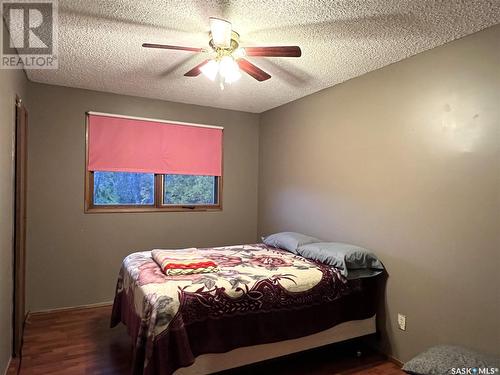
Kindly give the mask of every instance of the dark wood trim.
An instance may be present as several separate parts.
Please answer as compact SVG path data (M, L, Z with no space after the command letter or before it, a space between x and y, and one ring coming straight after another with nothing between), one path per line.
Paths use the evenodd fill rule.
M128 206L95 206L87 209L86 213L90 214L99 213L145 213L158 212L156 213L165 212L201 212L222 211L218 206L170 206L154 207L146 206L148 207Z
M164 176L159 174L155 174L155 208L157 209L162 207L163 205L163 192Z
M26 240L26 218L27 196L26 192L27 180L27 151L28 113L20 98L16 96L15 109L16 116L15 135L15 185L14 236L14 290L13 297L14 301L13 316L13 349L12 353L15 358L21 355L22 340L25 318L25 290L26 256L25 252Z
M92 197L93 185L93 181L92 177L88 171L88 141L89 137L88 114L85 114L85 154L84 175L84 213L88 213L92 206Z
M97 303L92 304L78 305L77 306L65 307L50 309L34 311L28 311L26 319L28 323L32 317L44 316L45 315L63 312L78 311L92 309L97 309L103 307L112 307L114 301L109 301L105 302Z
M222 163L221 170L221 176L219 176L218 183L218 193L217 191L218 197L217 203L221 211L223 208L223 186L224 166L224 131L222 131L221 140L222 144L222 148L221 153L222 153L221 158L221 165Z
M216 189L217 197L217 204L213 205L163 205L163 189L164 177L160 174L155 174L155 196L153 205L93 205L93 199L94 183L93 172L88 170L88 145L89 135L88 112L85 115L85 159L84 174L85 178L84 187L84 212L89 214L96 213L137 213L160 212L203 212L222 211L223 176L218 176ZM222 148L222 172L224 169L224 153ZM225 133L222 130L222 138Z

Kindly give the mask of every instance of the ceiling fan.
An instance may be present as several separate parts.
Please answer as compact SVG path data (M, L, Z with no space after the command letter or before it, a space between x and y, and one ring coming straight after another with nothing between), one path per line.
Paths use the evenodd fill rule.
M239 34L233 30L230 22L222 19L211 17L210 19L209 48L184 47L180 46L145 43L141 46L148 48L154 48L184 51L202 53L210 53L208 58L184 74L187 77L196 77L202 73L212 81L218 78L221 88L224 89L224 84L229 84L238 80L241 76L240 69L259 81L264 81L272 77L269 74L247 60L245 56L260 57L301 57L301 49L297 46L250 47L241 47L239 44Z

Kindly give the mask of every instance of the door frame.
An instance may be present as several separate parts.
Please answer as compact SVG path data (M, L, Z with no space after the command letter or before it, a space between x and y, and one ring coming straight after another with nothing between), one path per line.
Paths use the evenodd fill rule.
M25 306L25 301L26 237L27 169L27 142L28 120L28 113L20 97L16 95L15 108L15 130L14 153L14 231L13 262L13 280L14 284L13 297L13 348L12 353L13 357L19 357L21 353L24 326L26 313Z

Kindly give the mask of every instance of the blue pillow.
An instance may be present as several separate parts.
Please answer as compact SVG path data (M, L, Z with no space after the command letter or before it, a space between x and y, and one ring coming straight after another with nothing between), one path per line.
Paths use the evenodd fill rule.
M266 237L262 237L262 241L267 245L272 247L284 249L289 251L297 255L297 248L300 246L316 242L321 242L321 240L316 238L305 235L300 233L292 232L282 232L278 233L272 234Z
M369 277L380 274L384 269L383 265L373 253L366 249L351 244L332 242L322 242L318 243L313 243L300 246L297 250L297 254L306 258L321 262L339 269L343 275L350 279Z

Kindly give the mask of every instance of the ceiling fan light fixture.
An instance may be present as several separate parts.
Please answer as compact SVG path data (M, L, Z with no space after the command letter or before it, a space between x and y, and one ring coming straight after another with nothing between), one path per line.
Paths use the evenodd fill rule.
M229 56L224 56L221 60L219 66L219 73L223 78L226 83L233 83L241 78L241 73L238 65L235 61L233 57Z
M246 59L246 56L255 57L300 57L302 53L300 47L294 46L240 47L240 37L238 33L232 29L232 24L228 21L214 17L210 17L210 28L208 45L210 49L194 47L188 47L172 45L144 43L142 47L202 53L208 54L203 62L200 63L183 75L187 77L196 77L202 74L212 81L217 79L222 89L226 83L232 83L240 79L242 72L246 73L257 81L262 82L271 78L271 75L266 72Z
M240 47L238 47L232 54L232 55L235 60L246 57L246 52L244 48Z
M228 75L225 76L225 83L231 84L237 81L241 78L241 72L238 70L237 70Z
M211 35L213 42L216 47L223 48L230 48L231 46L232 24L225 20L217 18L210 17L210 25Z
M214 81L219 71L219 63L215 60L210 60L204 65L200 68L201 72L209 79L212 81Z

